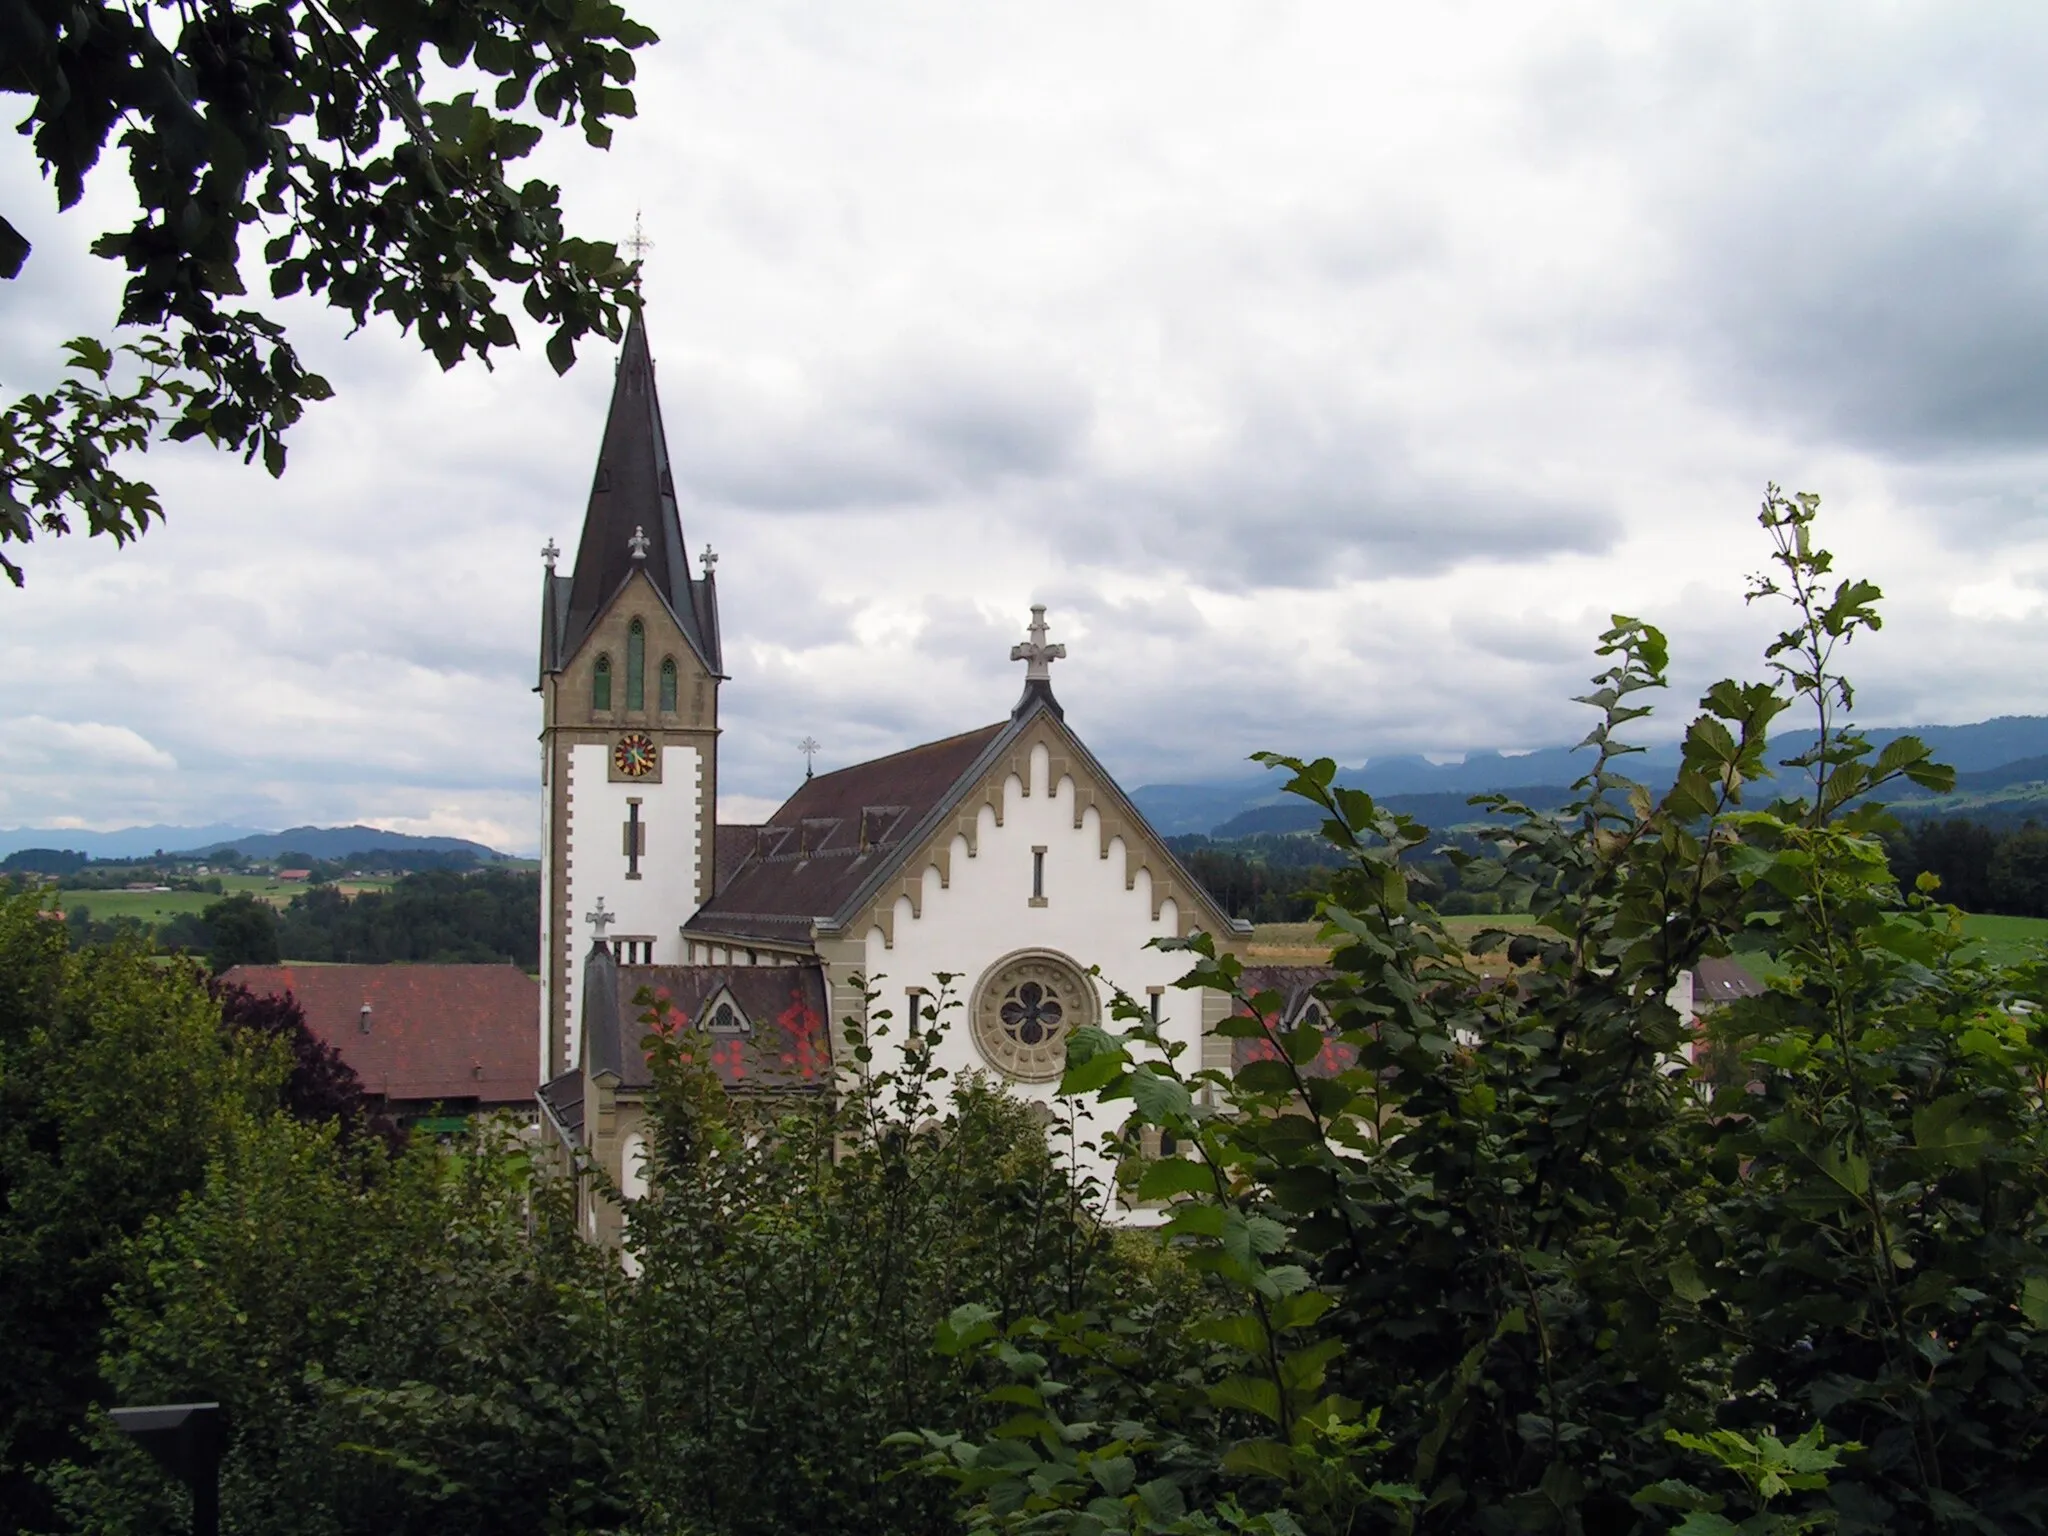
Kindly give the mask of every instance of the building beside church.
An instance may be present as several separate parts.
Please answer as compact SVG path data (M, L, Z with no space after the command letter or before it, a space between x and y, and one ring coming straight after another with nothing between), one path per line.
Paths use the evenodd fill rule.
M1220 994L1175 989L1186 959L1147 947L1153 939L1207 931L1227 948L1247 933L1192 878L1066 721L1050 672L1066 648L1050 643L1042 606L1010 657L1027 665L1023 690L1006 716L946 738L811 778L760 825L717 821L719 698L724 672L714 555L707 546L692 570L664 435L646 327L636 314L626 334L574 565L563 575L551 541L541 599L542 972L537 1064L543 1120L562 1141L584 1149L629 1193L640 1187L641 1105L648 1083L644 994L672 1025L704 1032L715 1068L732 1091L826 1095L851 1064L834 1060L842 1018L862 1013L869 988L899 1017L948 973L963 1004L939 1060L955 1077L978 1068L1027 1098L1051 1102L1071 1030L1105 1019L1112 984L1147 1003L1166 1032L1205 1065L1228 1066L1228 1042L1213 1033L1229 1004ZM594 1206L586 1214L598 1236L617 1215Z

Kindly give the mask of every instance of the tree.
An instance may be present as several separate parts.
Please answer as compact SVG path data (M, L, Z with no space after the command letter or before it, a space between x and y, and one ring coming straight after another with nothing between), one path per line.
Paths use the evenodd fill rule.
M611 0L396 0L389 4L287 0L216 6L173 0L0 0L0 92L32 98L24 124L62 210L80 202L87 177L110 147L124 152L139 211L131 226L103 233L93 250L128 271L114 346L85 336L68 343L70 377L46 393L21 395L0 417L0 546L68 532L73 515L122 544L165 514L155 490L116 467L117 454L162 440L202 439L283 472L287 431L331 387L302 366L281 324L245 304L245 239L263 230L260 267L271 295L318 294L360 324L379 313L414 331L443 368L518 341L498 291L516 284L527 315L549 328L548 359L564 371L587 333L615 336L636 270L611 245L567 234L554 185L510 176L552 123L578 123L591 146L608 146L614 120L634 115L632 51L655 39ZM0 218L0 278L17 278L30 254L26 238ZM22 568L0 553L0 567L19 586Z
M278 918L275 909L249 892L244 892L207 905L201 916L210 937L209 963L216 974L238 965L270 965L279 961Z
M34 892L0 902L0 1531L50 1528L38 1470L76 1452L88 1405L106 1399L97 1366L109 1290L123 1273L126 1243L200 1183L227 1114L274 1101L282 1062L268 1046L238 1054L220 1027L219 1012L190 966L157 964L135 944L74 950L64 925L47 919Z
M1186 1155L1137 1160L1136 1194L1169 1202L1165 1229L1220 1286L1219 1313L1194 1328L1216 1347L1192 1393L1135 1392L1105 1346L1061 1320L956 1315L944 1347L995 1369L1017 1417L987 1436L927 1430L923 1464L959 1487L971 1530L1014 1532L1575 1532L2022 1531L2048 1523L2048 1033L2048 966L2002 971L1970 958L1959 915L1891 879L1875 795L1901 778L1938 793L1954 780L1910 737L1876 750L1850 724L1839 650L1878 623L1874 586L1840 579L1812 537L1818 499L1769 490L1763 511L1776 572L1751 595L1789 600L1794 618L1765 654L1774 682L1716 684L1687 731L1678 780L1660 797L1626 777L1627 733L1667 674L1663 635L1617 616L1592 690L1594 763L1561 818L1493 796L1505 885L1527 896L1535 930L1480 933L1471 953L1506 950L1511 986L1478 975L1408 879L1428 829L1335 782L1335 763L1273 757L1349 861L1322 908L1336 976L1317 987L1318 1012L1287 1017L1280 993L1246 994L1240 964L1197 935L1195 984L1233 995L1234 1069L1183 1064L1134 999L1117 1000L1120 1029L1079 1032L1062 1087L1131 1107L1123 1144L1135 1154L1145 1129L1172 1135ZM1715 1032L1746 1068L1717 1090L1690 1069L1671 983L1698 958L1740 946L1769 955L1770 988L1717 1014ZM1770 723L1796 700L1814 710L1821 729L1788 760L1806 792L1768 803Z

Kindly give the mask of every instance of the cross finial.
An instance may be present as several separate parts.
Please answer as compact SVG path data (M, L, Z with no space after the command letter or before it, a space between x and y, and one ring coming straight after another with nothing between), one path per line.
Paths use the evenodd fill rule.
M719 556L712 546L707 542L699 558L706 577L710 576L718 562Z
M823 745L808 735L798 743L798 750L806 756L806 781L813 777L813 760L817 752L821 751Z
M605 928L618 920L617 915L606 910L604 898L600 896L593 911L587 914L585 920L595 928L597 941L602 942Z
M643 263L646 254L655 248L654 243L644 235L640 210L636 209L632 236L624 244L626 250L630 252L636 264ZM634 283L638 286L637 276Z
M541 552L547 570L552 572L555 568L561 552L551 536Z
M1044 616L1047 608L1042 603L1031 606L1032 621L1028 628L1029 640L1013 646L1009 659L1027 661L1027 681L1050 681L1049 665L1052 660L1064 658L1067 654L1064 644L1046 645L1047 627Z
M644 526L636 525L634 533L628 542L632 557L636 562L645 560L651 543L644 532Z

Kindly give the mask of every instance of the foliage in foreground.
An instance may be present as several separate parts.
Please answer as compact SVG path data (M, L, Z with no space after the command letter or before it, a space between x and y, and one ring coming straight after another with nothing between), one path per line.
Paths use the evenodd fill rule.
M1956 912L1892 881L1872 792L1946 777L1910 740L1875 753L1848 728L1836 650L1876 620L1874 589L1825 583L1810 499L1771 498L1764 513L1795 619L1770 654L1775 684L1717 684L1685 736L1685 770L1661 798L1627 780L1625 732L1665 674L1663 637L1625 618L1604 637L1591 771L1566 819L1511 804L1482 874L1539 926L1478 935L1517 967L1506 984L1480 976L1418 895L1426 830L1333 783L1333 765L1277 758L1347 860L1322 909L1336 964L1315 1018L1282 1017L1280 996L1242 997L1238 963L1197 940L1188 984L1239 993L1232 1071L1191 1071L1130 1000L1072 1044L1064 1089L1130 1108L1121 1143L1136 1198L1162 1202L1165 1238L1104 1230L1045 1128L1010 1098L932 1067L952 1004L849 1022L844 1062L860 1085L837 1109L728 1096L656 1018L649 1192L627 1200L627 1270L576 1235L573 1195L503 1129L451 1147L385 1144L291 1115L282 1028L223 1038L197 978L122 949L76 954L27 898L0 913L0 1141L11 1271L71 1289L7 1333L7 1494L42 1496L78 1530L173 1532L181 1516L159 1473L86 1413L107 1397L220 1396L236 1425L226 1484L229 1528L314 1533L434 1531L1203 1533L2037 1531L2048 1527L2048 1062L2042 965L2004 971L1972 957ZM1735 1072L1696 1071L1670 987L1699 957L1746 947L1771 954L1771 990L1714 1018L1710 1043ZM1801 797L1753 805L1776 717L1802 698L1821 715ZM1156 1128L1180 1153L1141 1156Z
M1127 1001L1120 1032L1085 1033L1072 1047L1065 1088L1130 1102L1130 1128L1157 1127L1189 1151L1144 1167L1139 1192L1170 1202L1166 1229L1235 1300L1194 1330L1214 1347L1204 1391L1177 1397L1132 1388L1110 1343L1058 1322L957 1315L944 1344L1005 1372L1022 1412L991 1437L934 1428L915 1438L927 1470L957 1486L970 1529L1014 1532L1399 1531L2021 1531L2048 1528L2048 1139L2042 966L2006 972L1967 958L1957 913L1892 883L1870 794L1900 777L1936 789L1950 777L1911 739L1876 752L1841 721L1853 696L1835 666L1839 647L1877 622L1875 588L1846 580L1828 591L1829 557L1812 545L1814 498L1766 500L1777 571L1754 595L1790 599L1794 621L1767 654L1776 685L1717 684L1685 736L1685 769L1661 799L1623 777L1624 730L1665 677L1665 641L1651 626L1617 618L1593 692L1595 765L1564 820L1495 802L1518 819L1498 840L1506 880L1541 919L1536 931L1481 933L1520 967L1508 986L1478 978L1412 889L1403 856L1424 846L1427 830L1334 783L1334 764L1273 757L1351 861L1323 910L1339 976L1320 990L1324 1019L1281 1017L1278 994L1247 997L1228 1029L1248 1048L1235 1072L1189 1071ZM1748 1069L1718 1091L1693 1074L1670 988L1695 959L1742 946L1775 953L1771 990L1714 1022ZM1808 793L1757 808L1742 793L1766 774L1770 722L1800 698L1820 716L1817 742L1790 762ZM1239 992L1239 964L1198 939L1192 984Z

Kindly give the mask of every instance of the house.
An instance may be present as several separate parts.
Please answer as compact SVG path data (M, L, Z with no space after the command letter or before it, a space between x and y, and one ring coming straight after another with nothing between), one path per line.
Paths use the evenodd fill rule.
M379 1108L403 1120L448 1119L484 1110L508 1110L533 1115L532 1030L540 993L537 981L513 965L400 965L236 966L224 973L223 980L264 996L290 994L299 1002L312 1033L339 1052Z
M1009 659L1026 664L1022 691L1005 715L935 741L807 778L766 822L742 825L717 821L719 704L725 669L714 552L688 555L643 314L629 322L573 566L565 575L549 540L541 593L542 970L536 1059L544 1126L566 1147L594 1159L623 1190L638 1187L647 1083L645 995L673 1027L701 1032L732 1091L824 1094L842 1089L855 1065L831 1054L844 1019L951 996L961 1011L936 1060L953 1078L979 1070L1028 1101L1051 1102L1072 1032L1106 1019L1115 987L1134 997L1205 1067L1228 1064L1228 1040L1214 1033L1229 1000L1172 986L1188 969L1183 956L1151 946L1202 931L1227 950L1248 935L1188 873L1086 745L1053 691L1051 665L1065 657L1039 605ZM588 1204L584 1218L597 1236L615 1233L618 1213Z

